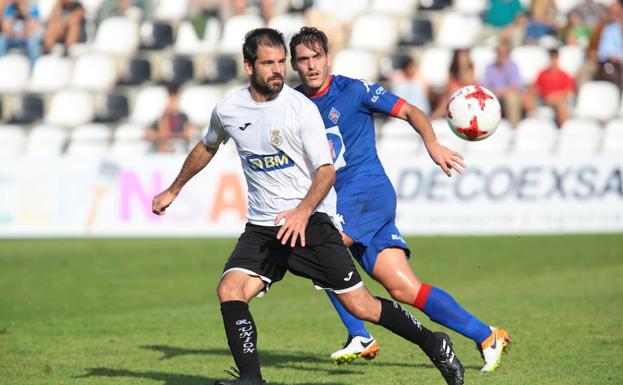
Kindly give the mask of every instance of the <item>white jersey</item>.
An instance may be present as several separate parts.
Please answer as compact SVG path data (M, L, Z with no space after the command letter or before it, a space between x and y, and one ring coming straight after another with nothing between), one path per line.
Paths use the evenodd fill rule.
M322 165L333 164L323 122L316 106L302 94L284 84L282 91L275 99L265 102L257 102L252 98L248 88L242 89L223 99L213 110L209 129L203 139L206 146L214 148L232 137L235 142L248 186L248 221L253 224L265 226L275 226L275 218L278 213L297 207L306 195L311 185L315 170ZM335 192L333 188L315 210L329 215L335 224L336 202Z

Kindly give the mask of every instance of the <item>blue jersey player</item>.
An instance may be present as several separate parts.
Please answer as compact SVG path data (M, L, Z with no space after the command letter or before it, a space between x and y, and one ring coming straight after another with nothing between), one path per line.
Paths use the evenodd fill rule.
M297 89L307 95L317 106L323 118L336 170L337 211L343 223L342 237L354 257L368 274L383 285L395 300L417 307L432 320L473 340L482 354L484 362L483 371L493 371L499 366L501 355L509 346L510 338L505 330L487 325L468 312L446 291L420 281L412 271L407 261L410 251L395 224L396 194L377 155L373 113L382 113L405 120L420 134L432 159L450 177L453 169L460 174L464 166L462 155L439 144L428 119L421 111L376 83L330 74L331 57L328 52L327 36L317 28L303 27L290 41L291 63L302 83ZM348 313L330 292L330 298L348 330L349 336L343 348L330 356L336 364L348 363L359 357L372 358L378 353L379 346L366 329L364 323Z

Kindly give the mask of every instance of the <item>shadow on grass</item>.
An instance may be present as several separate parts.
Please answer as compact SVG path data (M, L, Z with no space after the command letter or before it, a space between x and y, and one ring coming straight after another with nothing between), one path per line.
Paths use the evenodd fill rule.
M322 371L328 374L334 375L355 374L361 374L361 370L354 370L358 367L354 365L346 367L339 367L331 365L327 359L303 352L290 351L281 352L265 350L260 352L260 357L262 366L279 368L287 368L305 371L317 372ZM140 348L161 352L163 355L159 360L165 360L187 355L204 355L208 356L217 355L231 357L229 349L220 348L198 349L174 347L166 345L145 345ZM323 365L320 367L312 367L302 366L308 364L314 364Z
M123 377L148 379L163 382L163 385L210 385L219 379L200 376L175 373L157 372L145 371L147 372L134 371L123 369L101 368L89 368L85 374L74 378L106 377L115 378ZM288 384L270 381L270 385L286 385ZM317 385L314 383L296 383L296 385ZM328 383L325 385L345 385L345 383Z
M331 364L328 358L322 357L304 352L290 351L273 351L265 350L260 352L260 357L262 366L281 368L287 367L288 368L307 371L324 371L327 373L336 375L345 374L362 374L361 369L371 366L419 369L432 369L437 370L432 363L415 363L383 362L378 359L373 361L359 360L350 365L344 366L335 366ZM161 352L160 360L165 360L187 355L219 355L229 357L231 356L229 349L221 348L197 349L176 347L165 345L144 345L140 348ZM320 367L305 367L301 365L314 364L323 365ZM480 370L480 367L472 366L466 366L466 369L471 369Z

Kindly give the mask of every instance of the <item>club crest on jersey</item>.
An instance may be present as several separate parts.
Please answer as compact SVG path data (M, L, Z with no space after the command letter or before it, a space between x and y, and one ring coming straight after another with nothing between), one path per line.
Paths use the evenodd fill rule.
M338 122L340 115L339 111L336 110L335 107L332 107L330 111L328 116L331 121L335 124Z
M271 144L275 146L280 146L283 142L283 140L280 134L280 131L278 130L275 130L271 131Z

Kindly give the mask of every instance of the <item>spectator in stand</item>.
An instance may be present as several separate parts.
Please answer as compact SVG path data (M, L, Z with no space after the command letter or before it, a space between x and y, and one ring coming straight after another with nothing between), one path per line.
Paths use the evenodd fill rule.
M64 46L64 53L67 54L69 49L76 43L86 41L85 16L85 9L79 1L69 0L57 0L50 15L44 38L44 51L50 52L55 44L60 43Z
M269 22L275 14L275 0L219 0L220 16L220 20L226 20L231 17L246 14L257 14L262 17L265 23ZM210 5L204 4L204 8Z
M487 66L484 73L482 84L493 92L501 102L503 115L511 124L514 128L519 123L522 113L522 108L523 86L517 65L510 57L510 48L508 42L504 41L496 47L496 61Z
M602 6L595 5L591 7L589 3L583 7L576 7L577 12L578 11L591 27L591 33L588 45L586 49L586 54L584 62L580 68L576 77L576 84L578 88L583 84L594 79L597 72L598 66L597 52L602 31L605 27L612 19L605 6L601 5L600 3L596 3ZM590 12L601 12L598 14L593 14ZM590 2L595 4L594 1Z
M561 40L568 45L576 45L582 47L588 47L591 36L591 28L582 18L580 12L576 10L572 10L569 14L567 24L561 34Z
M605 5L595 0L584 0L579 4L572 9L572 12L578 13L583 22L592 29L600 22L603 15L606 9Z
M179 108L178 85L168 85L168 91L169 97L165 109L159 118L146 132L146 138L153 143L153 151L162 153L179 152L188 152L189 141L193 138L193 128L186 115Z
M599 62L597 72L594 79L609 81L615 83L621 90L623 79L623 8L620 2L615 2L609 8L608 14L612 17L612 21L605 26L601 34L597 50L597 57Z
M485 17L485 22L489 25L497 29L502 29L508 26L514 22L517 15L523 12L522 6L520 0L491 0L489 3L489 7L486 12Z
M399 68L391 75L390 82L391 91L397 95L403 98L409 103L416 106L427 115L430 115L431 109L428 95L429 87L427 81L420 76L416 63L411 56L405 56L402 61Z
M523 45L526 39L526 32L529 21L527 14L523 13L517 13L514 22L510 24L501 31L499 36L500 40L506 41L510 43L511 48L517 47Z
M449 79L445 94L438 98L435 109L432 114L433 119L443 118L446 114L447 103L452 94L464 86L476 84L475 72L473 63L470 57L470 51L467 49L458 49L454 51L449 71Z
M41 50L42 28L39 19L39 9L37 5L28 0L9 0L4 6L1 22L0 45L0 56L5 55L10 48L17 48L22 49L26 52L32 67L42 51Z
M538 43L540 39L546 36L556 36L556 27L555 23L556 11L554 0L534 0L532 3L529 21L526 30L526 43L533 44Z
M559 67L558 56L558 50L553 49L549 51L550 53L550 66L539 73L536 80L525 95L524 100L524 104L526 111L530 112L535 110L539 99L546 105L552 107L555 111L557 124L560 126L569 118L569 104L575 92L575 83L573 78Z
M154 2L151 0L104 0L97 13L97 21L98 25L105 19L110 17L119 16L127 17L138 22L145 20L152 20L154 13Z

